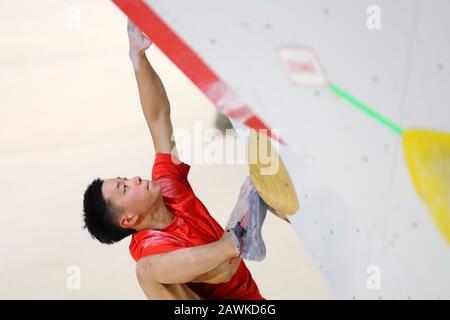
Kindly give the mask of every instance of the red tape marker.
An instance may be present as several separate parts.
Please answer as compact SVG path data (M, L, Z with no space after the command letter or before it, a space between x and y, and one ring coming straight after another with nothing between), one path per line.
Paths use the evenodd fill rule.
M194 52L143 0L112 0L138 28L148 36L160 49L208 98L216 107L218 111L256 130L263 129L267 129L267 135L283 143L283 141L274 133L268 127L248 106L240 102L239 96L210 68L203 62L199 55Z

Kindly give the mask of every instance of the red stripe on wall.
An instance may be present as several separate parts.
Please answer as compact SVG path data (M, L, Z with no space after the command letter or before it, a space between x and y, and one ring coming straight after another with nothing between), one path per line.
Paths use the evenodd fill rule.
M243 123L249 127L255 129L267 129L268 136L282 142L254 112L247 105L239 103L238 95L223 81L219 78L215 72L205 64L202 60L165 22L142 0L112 0L138 28L146 34L160 49L208 98L216 107L219 111L232 118Z

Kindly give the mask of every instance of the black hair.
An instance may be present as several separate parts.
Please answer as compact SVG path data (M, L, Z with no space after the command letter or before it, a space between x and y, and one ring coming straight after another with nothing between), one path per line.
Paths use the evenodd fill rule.
M84 205L84 220L85 226L93 238L98 239L101 243L112 244L119 241L135 232L135 230L130 228L123 228L114 220L121 211L121 209L115 206L108 200L104 199L102 192L103 179L98 178L93 180L86 190L84 194L83 207Z

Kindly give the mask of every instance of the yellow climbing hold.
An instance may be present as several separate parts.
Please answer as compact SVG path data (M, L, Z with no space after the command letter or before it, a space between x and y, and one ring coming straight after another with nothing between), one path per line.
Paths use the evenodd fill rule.
M249 170L251 179L260 196L268 205L274 209L272 212L282 219L289 222L286 214L293 215L299 210L299 204L297 194L293 183L290 178L289 174L279 154L267 136L251 129L249 136L248 150Z
M417 192L428 208L432 217L438 228L446 240L450 245L450 134L441 132L422 130L405 130L403 134L403 144L405 157L409 170L411 176Z

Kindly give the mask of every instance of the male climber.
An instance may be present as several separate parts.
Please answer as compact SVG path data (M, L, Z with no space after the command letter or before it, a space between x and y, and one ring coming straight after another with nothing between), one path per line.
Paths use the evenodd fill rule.
M179 160L173 138L173 129L170 117L170 105L162 82L146 57L145 50L150 47L151 41L136 28L132 23L128 21L129 54L134 70L139 92L142 109L151 134L156 155L152 171L152 180L147 180L136 177L129 179L122 177L110 179L95 179L87 188L84 195L84 216L85 226L93 237L103 243L112 244L132 234L130 253L136 262L136 274L140 285L148 299L263 299L255 282L241 258L261 261L265 255L265 247L261 237L261 227L266 214L267 206L260 199L249 178L245 180L227 226L227 231L223 230L199 199L195 195L188 181L189 165Z

